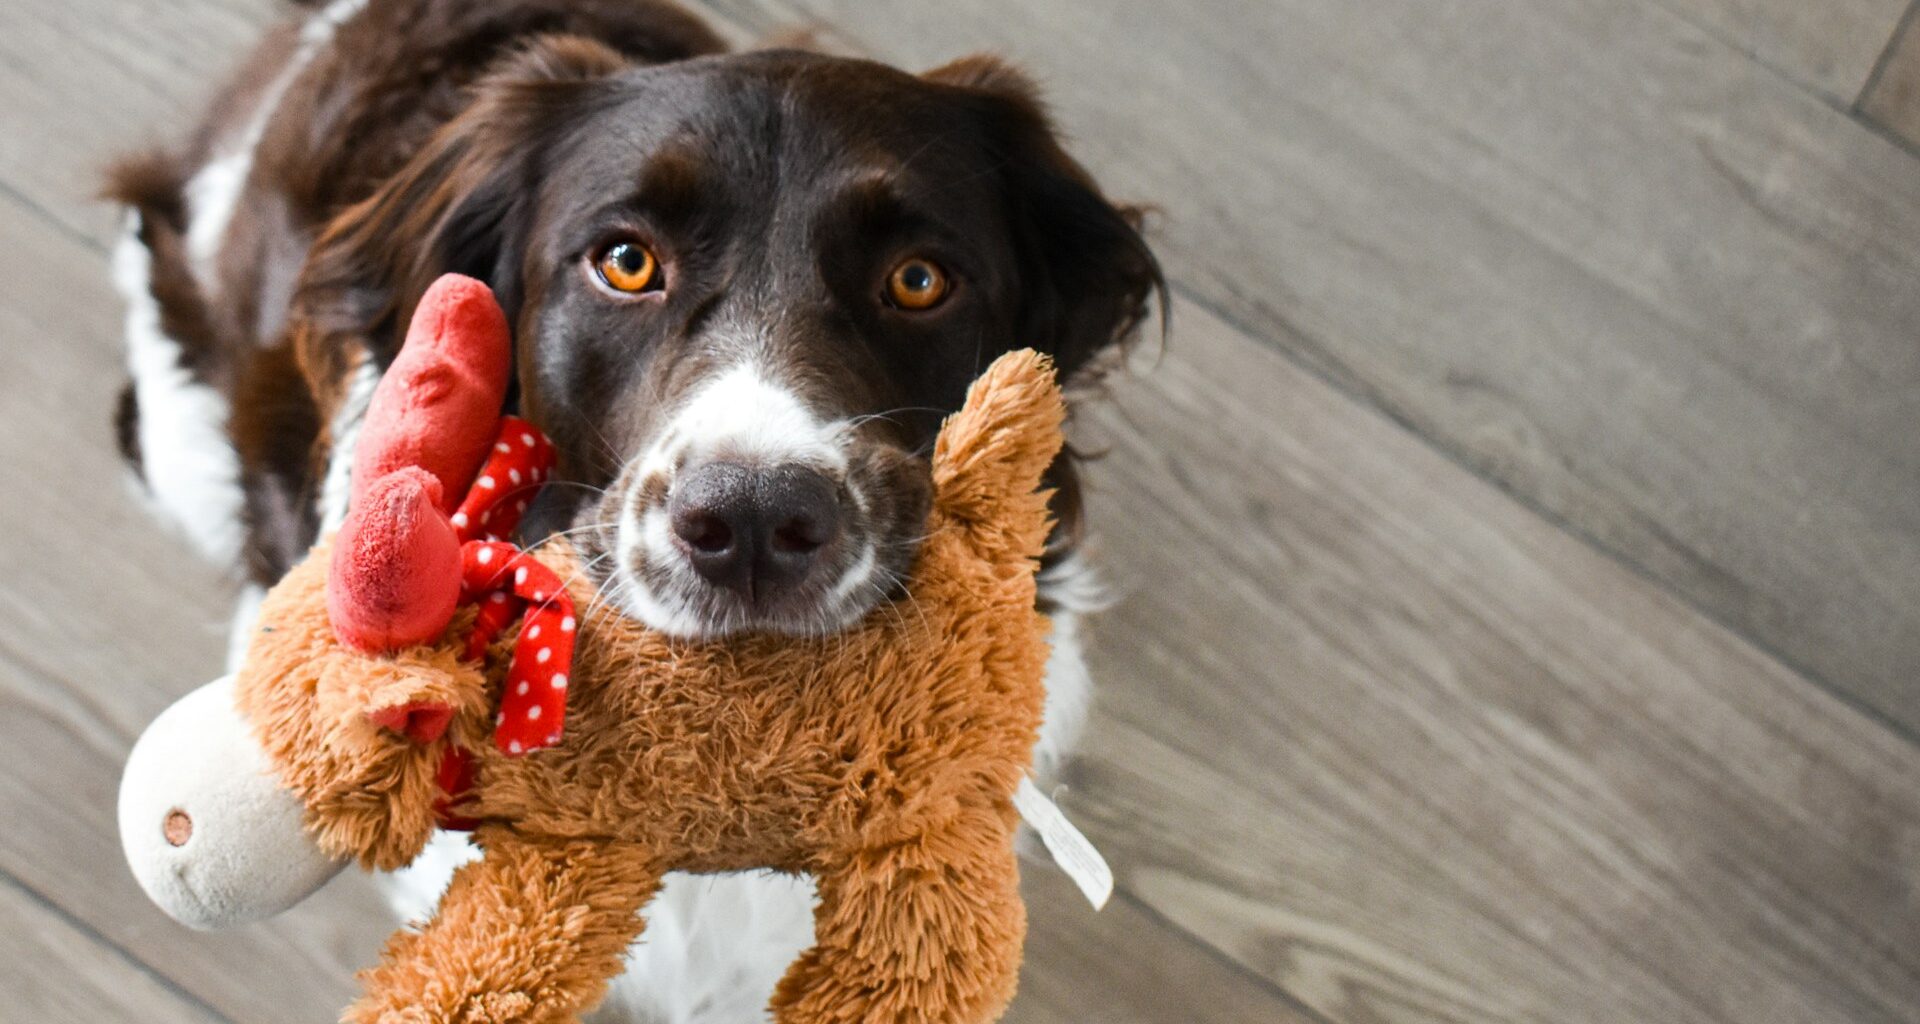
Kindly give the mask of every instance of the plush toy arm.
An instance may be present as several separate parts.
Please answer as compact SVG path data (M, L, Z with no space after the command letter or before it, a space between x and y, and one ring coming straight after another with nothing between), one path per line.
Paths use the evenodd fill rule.
M950 1024L981 1024L998 1019L1012 997L1017 980L1026 923L1007 814L980 807L908 843L854 854L818 873L820 903L816 915L816 945L793 964L773 995L776 1024L902 1024L932 1020Z
M933 466L936 511L967 529L982 557L1002 565L1021 564L1039 555L1049 528L1045 496L1039 489L1043 475L1061 448L1065 409L1050 360L1029 348L1001 355L970 387L963 408L945 421L936 442Z
M491 826L475 834L487 853L455 874L434 918L418 931L401 931L389 942L381 964L362 973L366 994L346 1011L342 1021L367 1024L567 1024L598 1003L644 923L640 911L658 888L661 874L652 855L632 844L582 840L565 841L524 837L504 827Z

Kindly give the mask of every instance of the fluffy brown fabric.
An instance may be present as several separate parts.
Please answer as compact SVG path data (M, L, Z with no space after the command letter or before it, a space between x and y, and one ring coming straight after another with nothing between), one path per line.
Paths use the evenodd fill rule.
M882 606L853 630L812 640L758 635L700 643L671 640L604 609L581 622L564 739L556 748L508 759L486 741L510 637L500 638L484 673L454 657L470 618L462 616L441 643L375 658L341 647L326 624L323 550L310 557L268 597L236 698L327 849L381 867L410 860L432 831L435 769L448 741L475 752L479 783L459 811L484 822L475 835L486 857L459 872L432 922L395 936L346 1019L358 1022L569 1022L598 1001L642 923L640 913L665 871L764 868L814 874L821 894L814 947L792 966L772 1001L778 1023L993 1021L1013 995L1025 926L1011 842L1016 819L1009 800L1027 765L1041 714L1046 620L1035 611L1034 570L1049 528L1041 476L1059 448L1062 407L1048 361L1028 350L998 359L943 428L934 457L935 502L907 598ZM432 698L459 708L446 739L422 746L368 724L370 711ZM593 598L569 551L554 545L540 556L573 582L580 608Z

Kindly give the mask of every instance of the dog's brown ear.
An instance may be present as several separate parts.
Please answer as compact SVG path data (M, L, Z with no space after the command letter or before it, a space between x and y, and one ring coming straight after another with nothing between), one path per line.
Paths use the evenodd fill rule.
M996 153L1007 207L1012 213L1022 289L1018 341L1052 355L1062 384L1086 386L1114 360L1102 358L1132 341L1151 304L1157 300L1165 333L1168 290L1157 262L1142 234L1142 209L1107 199L1085 169L1062 148L1031 77L990 55L956 60L921 76L927 81L953 89L970 102ZM1065 452L1046 474L1057 526L1048 550L1049 565L1073 553L1084 532L1082 491L1074 457Z
M975 54L960 58L925 72L921 77L928 81L1015 98L1035 107L1040 107L1040 94L1036 83L1024 72L1001 59L987 54Z
M1002 169L1004 195L1012 212L1024 286L1021 340L1053 356L1063 380L1069 381L1093 364L1101 351L1132 338L1156 296L1164 314L1167 288L1158 265L1141 232L1142 209L1108 200L1085 169L1063 150L1033 79L1018 69L990 55L965 57L922 74L923 80L955 89L971 101Z
M325 228L310 253L294 298L303 334L295 340L303 369L319 393L341 379L355 341L383 365L396 352L413 309L429 285L444 273L459 272L489 283L511 319L520 302L519 262L530 200L549 146L584 108L584 100L610 75L630 65L625 57L602 43L574 35L543 36L500 62L472 85L472 101L372 196L344 210Z

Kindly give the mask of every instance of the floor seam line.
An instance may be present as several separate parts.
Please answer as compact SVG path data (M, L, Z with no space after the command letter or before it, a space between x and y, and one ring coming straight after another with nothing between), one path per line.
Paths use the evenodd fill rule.
M1851 114L1862 115L1865 103L1878 85L1884 73L1920 8L1920 0L1909 0L1908 4L1896 21L1886 43L1877 56L1865 81L1848 109Z
M1175 922L1142 897L1123 885L1115 888L1115 895L1172 934L1198 947L1205 956L1252 983L1284 1004L1317 1024L1334 1024L1334 1020L1315 1009L1280 983L1259 972L1211 942Z
M11 883L31 901L54 915L71 927L116 953L138 971L152 979L167 991L202 1010L218 1021L235 1024L234 1020L206 1000L102 932L5 867L0 867L0 882Z

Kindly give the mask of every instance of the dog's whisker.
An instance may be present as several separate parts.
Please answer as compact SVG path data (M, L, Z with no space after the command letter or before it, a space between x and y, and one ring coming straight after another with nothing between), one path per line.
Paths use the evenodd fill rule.
M931 406L904 406L884 411L854 416L838 422L834 426L843 433L847 433L876 420L887 420L904 413L915 412L928 412L943 415L947 410Z
M602 529L605 524L595 522L547 534L523 549L530 554L535 552L555 541Z
M604 496L609 492L609 488L588 484L584 482L550 479L544 482L544 486L564 488L578 488L596 496Z
M606 580L597 587L593 596L589 601L587 609L582 613L584 618L589 618L611 603L617 607L619 599L629 582L625 576L617 571L608 573ZM606 555L612 555L610 550Z

